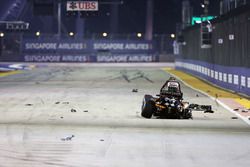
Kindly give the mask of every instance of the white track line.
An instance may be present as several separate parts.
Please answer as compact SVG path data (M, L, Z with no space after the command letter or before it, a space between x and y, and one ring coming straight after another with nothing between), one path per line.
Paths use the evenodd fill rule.
M250 122L248 118L243 116L236 112L232 109L229 107L224 103L216 98L211 96L205 92L204 92L201 90L195 88L190 85L177 76L169 72L170 74L179 80L185 84L183 85L185 85L196 91L197 91L207 96L211 99L215 101L219 104L224 108L234 114L238 117L240 118L249 125L250 125ZM166 72L165 69L164 71Z

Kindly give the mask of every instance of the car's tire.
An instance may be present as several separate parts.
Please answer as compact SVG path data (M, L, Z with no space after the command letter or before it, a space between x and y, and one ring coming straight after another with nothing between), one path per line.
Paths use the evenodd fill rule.
M145 96L144 94L143 103L142 101L142 106L141 110L143 110L143 108L144 108L146 103L154 98L153 97L153 96L146 94Z
M156 109L155 104L155 102L151 99L154 98L150 95L145 95L143 101L142 107L141 116L149 119L150 118L151 118Z

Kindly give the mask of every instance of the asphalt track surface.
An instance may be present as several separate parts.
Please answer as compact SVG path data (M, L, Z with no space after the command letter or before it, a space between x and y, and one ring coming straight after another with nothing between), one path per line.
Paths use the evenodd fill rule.
M104 64L100 65L84 64L51 64L46 67L41 67L18 74L0 78L0 166L6 167L21 166L33 166L102 167L123 167L127 166L144 167L151 167L156 166L160 167L185 166L190 167L215 167L219 166L236 167L250 166L250 127L240 119L231 119L235 116L223 108L214 101L202 94L193 90L182 84L182 90L184 94L184 99L192 103L211 104L216 113L193 112L194 120L145 119L140 116L141 103L144 94L157 94L163 83L169 78L169 74L160 69L170 64ZM138 88L138 92L131 91Z

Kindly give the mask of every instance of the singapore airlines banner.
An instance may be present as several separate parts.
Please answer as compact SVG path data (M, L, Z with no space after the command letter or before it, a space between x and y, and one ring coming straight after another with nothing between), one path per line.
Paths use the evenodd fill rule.
M157 61L158 58L154 44L152 41L138 40L59 40L41 40L43 39L35 40L29 40L27 39L23 41L22 48L23 61L28 62L150 62Z

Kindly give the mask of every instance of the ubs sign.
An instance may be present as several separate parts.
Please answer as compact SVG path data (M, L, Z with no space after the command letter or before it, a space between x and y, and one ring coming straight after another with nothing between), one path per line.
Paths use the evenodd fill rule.
M98 11L98 1L67 1L67 11Z

